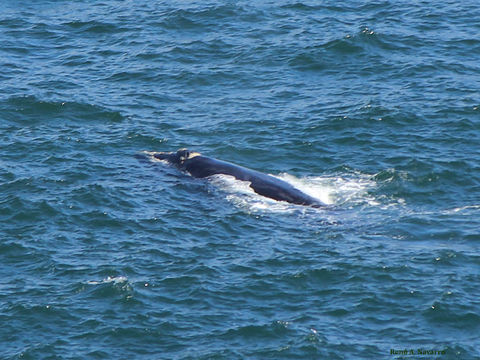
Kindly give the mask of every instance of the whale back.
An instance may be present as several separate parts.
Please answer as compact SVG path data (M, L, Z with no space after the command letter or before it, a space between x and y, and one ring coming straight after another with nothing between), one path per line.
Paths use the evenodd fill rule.
M238 180L250 182L250 187L258 194L279 201L285 201L291 203L302 205L308 205L316 207L323 206L320 202L314 198L308 195L284 181L273 176L266 174L234 164L201 155L199 155L185 160L182 167L194 177L203 178L218 174L223 174L233 176Z

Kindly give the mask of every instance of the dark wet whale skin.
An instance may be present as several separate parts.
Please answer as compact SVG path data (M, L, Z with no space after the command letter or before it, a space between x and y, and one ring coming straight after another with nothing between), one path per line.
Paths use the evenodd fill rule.
M203 178L217 174L223 174L233 176L238 180L250 182L250 186L257 194L279 201L284 201L295 204L316 207L323 207L324 205L318 200L308 195L284 181L270 175L227 162L208 157L182 149L174 153L155 153L154 157L167 161L190 173L194 177L199 178Z

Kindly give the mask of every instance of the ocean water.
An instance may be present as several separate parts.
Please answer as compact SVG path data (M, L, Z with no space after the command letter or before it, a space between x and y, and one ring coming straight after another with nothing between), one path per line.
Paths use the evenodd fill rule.
M480 9L475 1L262 1L47 1L5 0L0 7L0 359L480 359ZM322 210L293 205L259 197L246 184L222 175L198 180L147 156L151 151L173 151L183 147L280 177L330 205Z

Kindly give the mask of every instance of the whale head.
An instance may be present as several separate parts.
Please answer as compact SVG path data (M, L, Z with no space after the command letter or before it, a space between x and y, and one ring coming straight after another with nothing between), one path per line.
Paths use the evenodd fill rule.
M175 152L158 152L154 154L154 157L160 160L164 160L176 166L181 167L183 166L186 160L191 159L194 157L202 155L200 153L191 151L187 149L183 148L181 149L180 149Z

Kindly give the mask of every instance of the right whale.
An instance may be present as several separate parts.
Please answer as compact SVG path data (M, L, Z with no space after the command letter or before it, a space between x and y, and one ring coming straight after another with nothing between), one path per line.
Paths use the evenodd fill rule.
M283 201L294 204L316 207L323 207L326 205L301 191L285 181L270 175L266 174L231 163L204 156L197 152L192 152L186 149L180 149L175 152L155 152L151 153L155 158L166 161L176 166L180 169L186 171L194 177L199 178L203 178L217 174L223 174L233 176L238 180L250 182L250 186L257 194L279 201Z

